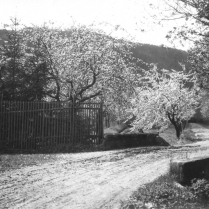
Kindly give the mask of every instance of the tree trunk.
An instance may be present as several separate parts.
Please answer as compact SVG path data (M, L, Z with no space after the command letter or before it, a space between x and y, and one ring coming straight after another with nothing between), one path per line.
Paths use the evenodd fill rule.
M182 122L178 121L180 120L175 120L174 114L170 115L172 114L167 113L168 117L170 121L174 126L176 131L176 135L179 140L183 130L182 127Z
M180 122L180 124L178 123L173 127L175 127L177 139L178 138L179 140L182 133L182 126Z

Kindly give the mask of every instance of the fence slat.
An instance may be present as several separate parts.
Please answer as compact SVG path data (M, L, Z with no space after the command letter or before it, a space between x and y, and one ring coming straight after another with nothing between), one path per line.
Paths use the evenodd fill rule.
M95 144L100 143L103 135L103 126L102 103L88 103L76 104L75 101L71 102L40 102L0 101L0 145L5 146L8 148L14 148L22 150L33 150L54 147L60 144L70 144L74 145L77 143L86 143L88 140Z
M4 111L3 107L4 109L3 101L1 101L0 105L1 103L0 109L1 107L0 112L0 133L3 133L1 134L0 135L0 143L1 149L3 147L4 139L4 132L3 134L4 130Z

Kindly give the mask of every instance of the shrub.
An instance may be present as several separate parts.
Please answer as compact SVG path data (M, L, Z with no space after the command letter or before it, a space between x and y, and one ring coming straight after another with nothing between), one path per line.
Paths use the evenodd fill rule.
M204 179L193 179L192 181L191 190L195 196L201 200L201 201L206 203L208 202L209 204L209 181L208 181Z
M191 187L177 187L173 179L174 178L167 175L161 177L155 181L146 185L142 187L132 196L130 200L122 204L122 209L129 209L131 208L136 209L140 208L165 209L204 209L208 208L209 204L208 200L209 198L208 194L209 184L204 180L197 181L193 183ZM202 201L204 198L204 202Z

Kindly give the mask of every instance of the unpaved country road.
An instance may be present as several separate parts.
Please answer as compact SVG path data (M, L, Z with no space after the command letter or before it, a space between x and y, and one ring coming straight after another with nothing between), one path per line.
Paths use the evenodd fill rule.
M170 159L169 158L171 151L167 149L155 150L142 154L140 150L146 150L143 148L134 148L121 150L88 153L70 154L61 154L52 162L45 163L41 165L27 166L20 169L13 169L0 172L0 208L22 208L26 209L35 208L45 208L56 209L60 208L75 209L120 208L120 200L125 200L142 185L151 181L168 171ZM182 149L177 149L172 151L178 154ZM209 146L208 141L204 141L204 146ZM194 149L194 144L192 148L182 148L185 150ZM200 129L196 132L201 133ZM200 141L198 145L201 146Z
M166 153L162 153L157 151L146 154L139 154L140 148L102 152L75 154L69 154L61 155L56 161L39 166L35 166L3 172L0 177L0 208L7 208L66 208L75 209L79 208L84 209L109 208L118 208L121 200L128 198L139 186L152 180L158 176L165 173L168 168L169 160Z

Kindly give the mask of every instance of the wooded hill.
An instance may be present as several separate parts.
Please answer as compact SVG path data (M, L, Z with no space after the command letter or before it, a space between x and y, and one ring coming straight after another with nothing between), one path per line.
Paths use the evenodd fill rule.
M187 52L182 50L175 49L162 46L158 46L154 45L137 43L135 48L133 48L133 56L142 60L146 63L155 63L161 69L169 69L167 70L173 69L178 70L182 70L182 66L178 63L186 63L187 56ZM6 31L4 30L0 30L0 43L2 38L4 41L6 38Z
M149 63L153 63L157 64L158 68L162 69L166 69L170 70L171 69L178 70L178 71L183 69L179 63L186 64L186 68L187 66L186 62L187 58L187 52L185 51L172 48L168 48L163 46L158 46L147 44L137 44L135 48L133 50L133 56L143 60L145 62L151 64Z

